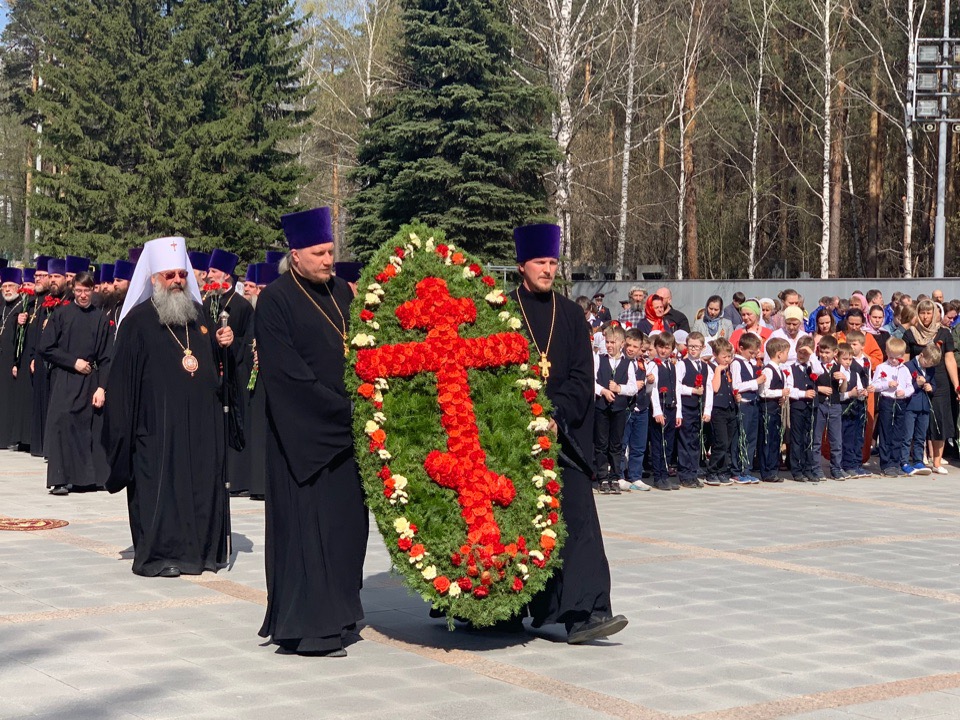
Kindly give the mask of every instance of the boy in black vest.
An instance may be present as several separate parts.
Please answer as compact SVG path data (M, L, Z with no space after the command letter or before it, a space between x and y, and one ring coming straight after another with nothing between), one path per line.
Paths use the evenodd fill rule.
M595 389L595 415L594 438L596 467L600 493L621 494L620 481L623 477L622 465L623 449L622 444L628 413L637 391L635 364L621 354L625 341L625 332L619 324L612 324L603 331L607 354L594 355Z
M905 366L911 375L914 392L907 402L904 425L903 447L901 453L901 467L904 474L912 476L931 474L931 470L923 462L925 443L932 410L930 396L936 389L933 368L939 365L942 355L941 349L932 342L924 348L920 355L911 359Z
M738 354L731 365L734 394L738 396L739 435L737 445L733 450L732 462L738 484L754 484L759 482L759 478L751 474L756 455L760 426L759 403L759 391L765 379L756 364L755 359L761 349L761 338L750 333L743 333L738 342Z
M634 327L626 331L625 356L634 363L634 371L637 378L638 392L632 407L628 412L623 441L623 446L627 453L627 459L621 460L624 471L624 478L628 489L648 491L652 488L642 481L644 459L647 445L650 411L650 396L648 391L656 378L652 374L653 363L647 359L646 354L652 347L650 341L642 332Z
M816 379L818 394L818 402L815 422L813 450L818 462L821 454L822 440L825 430L830 446L830 457L831 477L835 480L846 480L842 468L842 427L840 402L846 389L846 382L837 358L838 344L835 337L828 335L820 339L818 349L823 370Z
M677 448L678 472L680 486L690 488L701 488L704 484L697 478L700 468L702 419L705 414L706 389L710 379L710 366L699 358L705 346L704 336L698 332L692 332L687 337L687 356L676 365L677 382L676 387L680 401L681 417L682 421L678 430Z
M675 348L675 339L672 333L659 333L654 339L655 355L654 359L656 379L651 394L651 400L653 421L650 432L650 451L654 487L661 490L678 490L680 485L669 477L668 466L674 452L676 432L682 421L677 411L676 368L671 356Z
M730 366L733 360L733 347L724 337L711 342L715 364L710 373L704 411L704 422L711 423L712 445L705 483L712 486L729 486L733 484L731 478L732 468L731 453L737 445L737 401L733 394L732 377Z
M780 453L782 441L782 407L789 397L791 384L789 371L786 366L790 345L788 341L782 338L771 338L766 345L766 352L771 361L762 371L765 381L761 386L761 443L758 461L760 477L763 482L783 482L778 474L780 463Z
M792 383L790 398L790 463L793 480L800 482L818 483L821 475L818 458L813 453L813 438L817 397L816 380L823 369L814 355L814 339L808 335L800 338L797 343L797 359L790 368Z
M868 395L869 376L855 358L857 353L852 343L845 342L838 345L838 357L847 385L840 402L841 408L842 452L841 467L846 478L861 477L861 458L864 441L866 414L865 400ZM852 330L849 335L854 335Z

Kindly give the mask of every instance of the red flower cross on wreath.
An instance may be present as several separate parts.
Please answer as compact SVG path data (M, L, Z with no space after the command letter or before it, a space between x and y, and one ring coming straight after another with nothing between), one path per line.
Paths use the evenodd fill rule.
M512 480L489 469L480 443L467 372L469 368L485 368L524 363L530 357L526 337L514 332L469 339L459 336L459 325L475 323L477 312L473 299L452 297L444 280L429 276L418 283L415 290L417 299L400 304L395 313L402 327L407 330L418 328L428 330L425 342L406 343L359 350L356 371L363 380L373 381L377 378L408 377L424 372L436 374L441 423L447 435L447 452L431 450L424 463L428 476L439 485L456 491L471 543L489 546L500 545L500 529L493 514L493 505L508 506L514 499L516 491Z

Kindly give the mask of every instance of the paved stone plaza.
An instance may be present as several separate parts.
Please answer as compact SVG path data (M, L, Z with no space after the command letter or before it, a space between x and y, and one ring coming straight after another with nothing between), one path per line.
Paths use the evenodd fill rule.
M597 645L568 647L560 630L513 635L448 632L444 622L427 618L427 606L397 583L376 530L369 539L363 598L367 623L346 659L313 659L277 655L257 637L265 602L263 570L263 506L247 499L233 499L235 563L231 569L197 578L147 579L132 575L124 497L102 493L52 497L44 489L45 465L35 459L0 450L0 516L69 520L62 530L0 533L0 718L218 718L267 720L293 718L613 718L713 720L876 718L960 718L960 469L940 477L710 488L597 497L613 576L614 608L632 620L626 631Z

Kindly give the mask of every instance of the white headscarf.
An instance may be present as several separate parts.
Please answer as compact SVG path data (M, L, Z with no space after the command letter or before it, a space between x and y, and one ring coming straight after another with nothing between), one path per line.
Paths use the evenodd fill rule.
M187 251L186 243L184 237L164 237L147 242L137 263L124 303L117 321L118 328L127 314L136 306L151 297L153 292L152 277L155 273L171 270L183 269L187 270L187 289L197 302L203 303L200 292Z

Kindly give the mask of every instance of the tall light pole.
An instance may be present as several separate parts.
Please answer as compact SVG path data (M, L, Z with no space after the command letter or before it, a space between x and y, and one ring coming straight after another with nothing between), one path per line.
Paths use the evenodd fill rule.
M944 277L946 219L945 213L946 197L946 184L948 113L948 95L951 90L948 63L951 58L950 37L950 0L943 0L943 23L942 64L940 75L940 113L938 134L937 212L935 221L934 244L934 264L933 277L938 278Z

